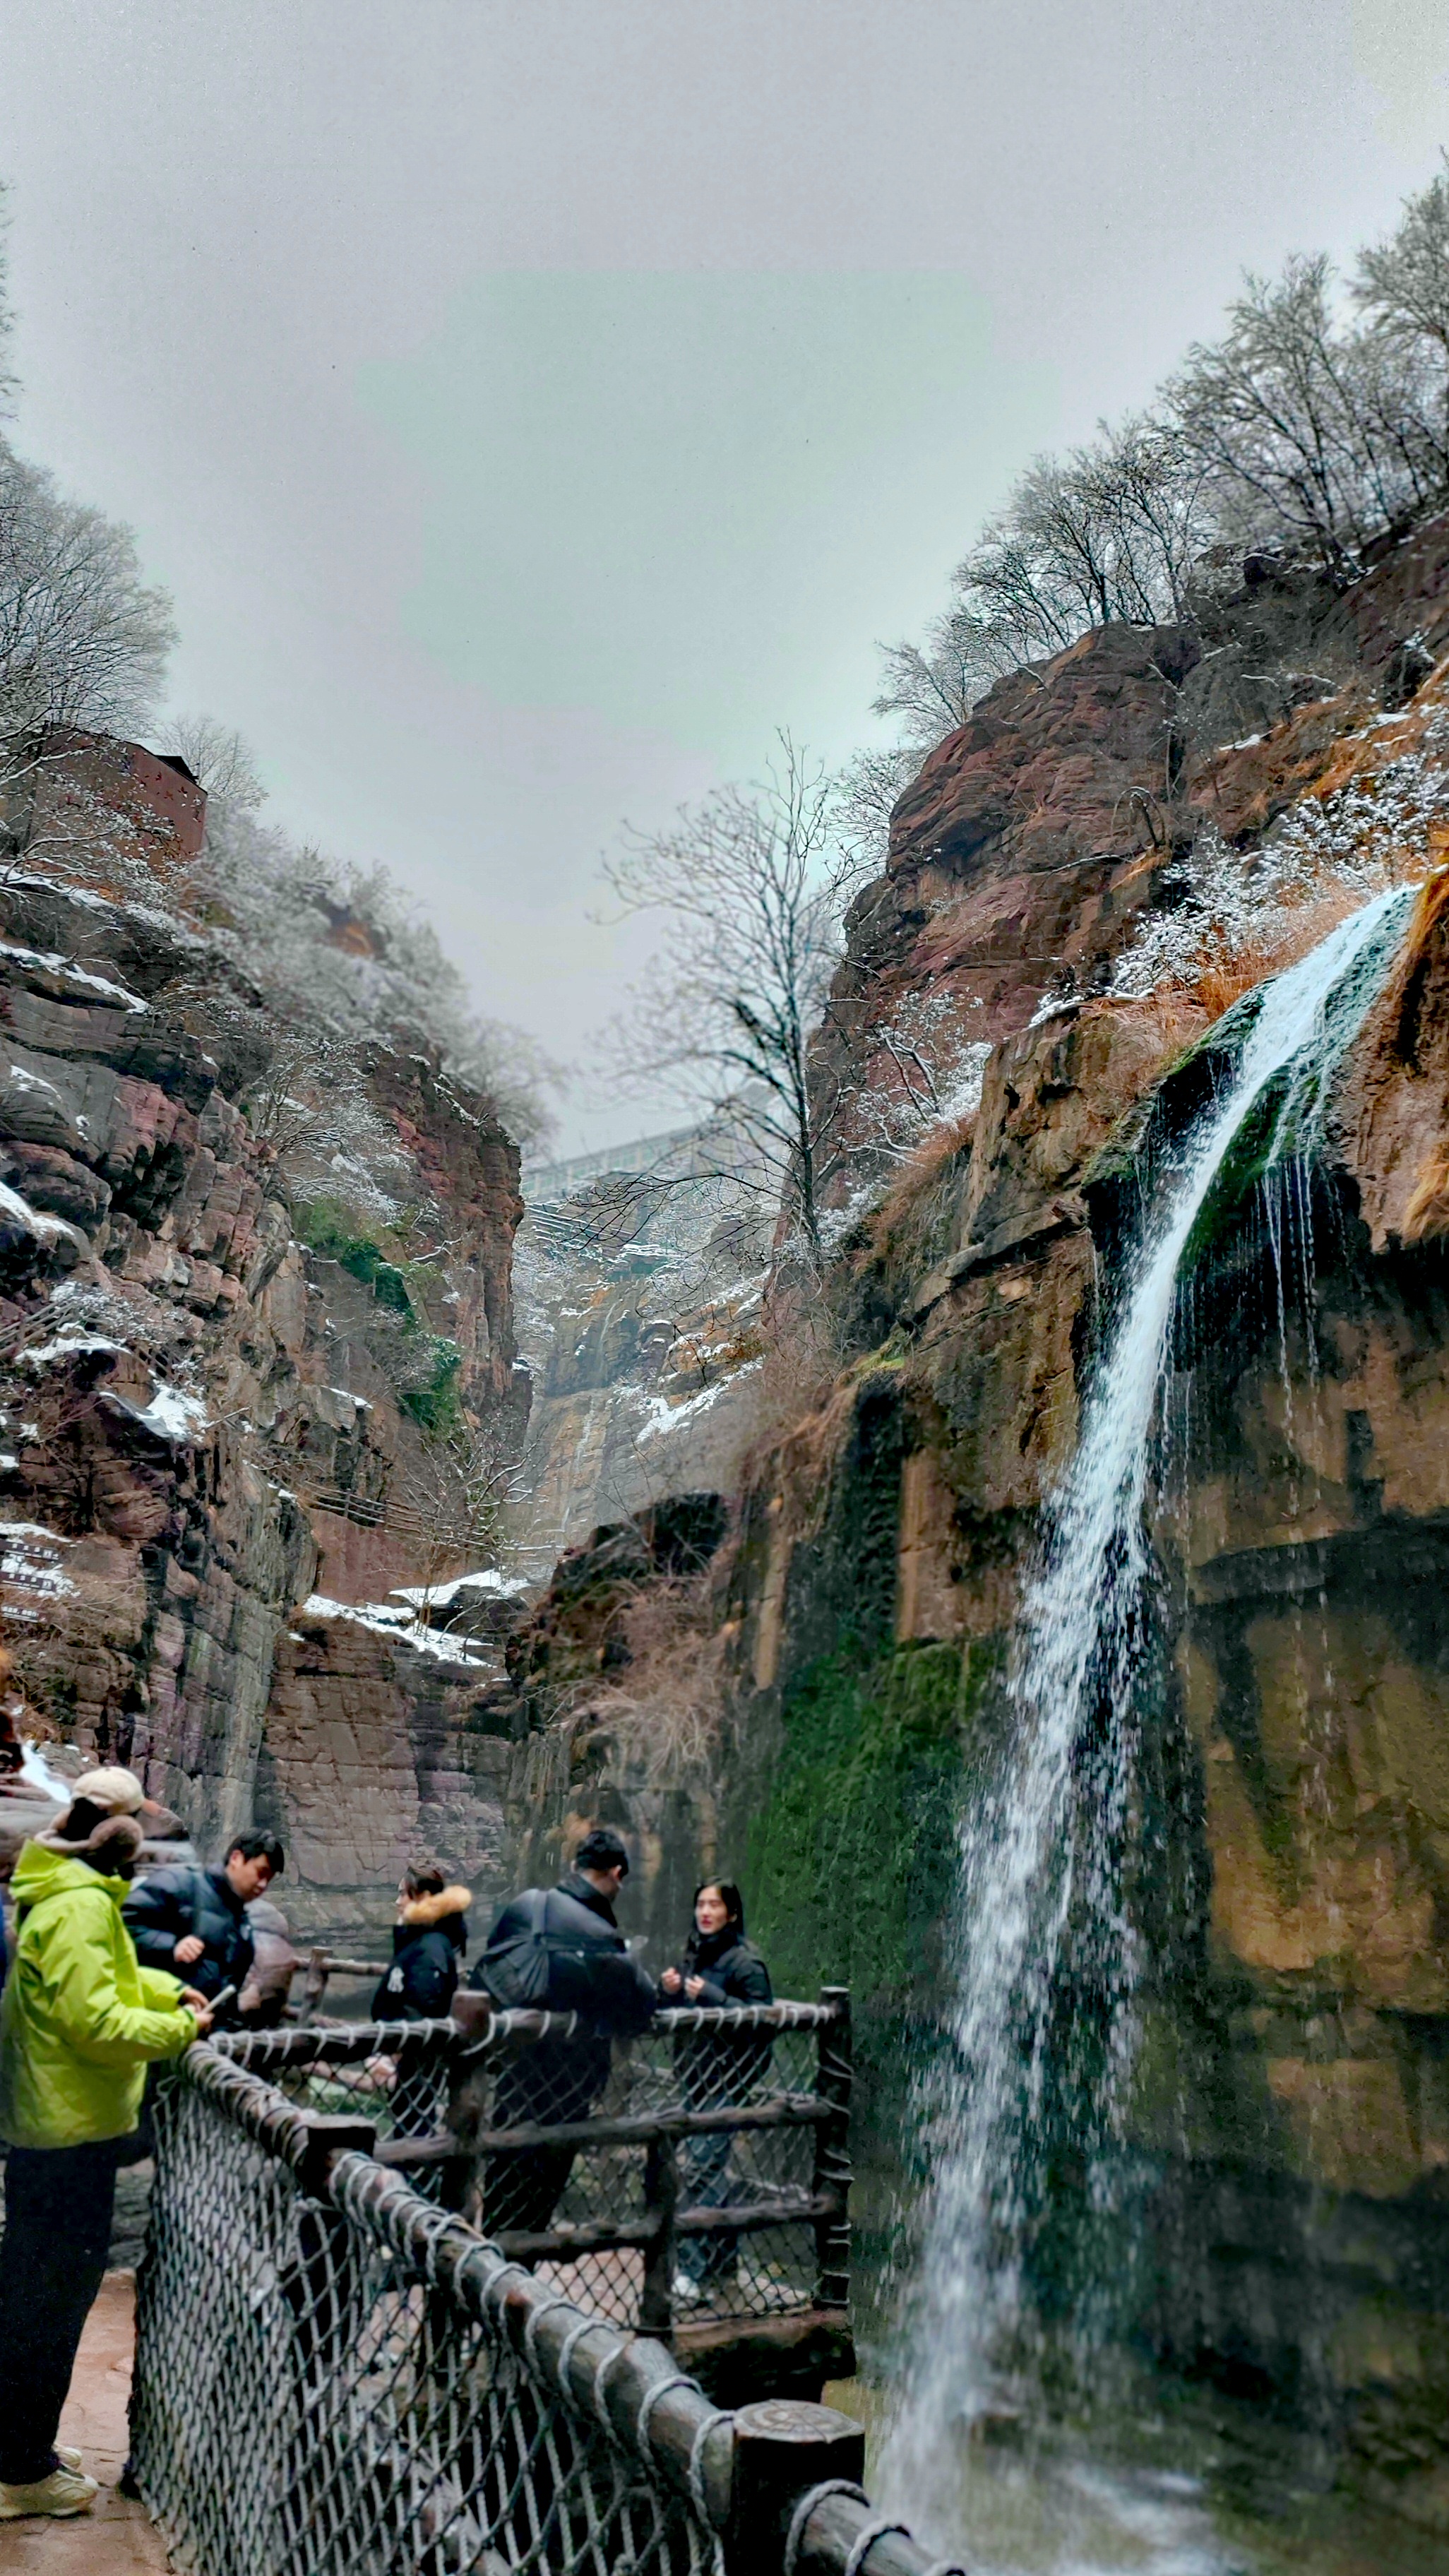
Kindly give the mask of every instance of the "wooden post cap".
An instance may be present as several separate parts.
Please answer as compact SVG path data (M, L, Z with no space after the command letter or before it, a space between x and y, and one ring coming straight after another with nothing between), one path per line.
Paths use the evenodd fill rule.
M453 1996L450 2007L450 2017L456 2027L468 2037L475 2038L484 2036L494 2008L491 1998L478 1991L459 1989Z
M847 2452L863 2465L865 2436L860 2424L839 2410L804 2400L777 2398L753 2402L737 2410L734 2421L738 2443L765 2443L790 2449L792 2470L802 2464L801 2484L806 2483L800 2454L818 2449L826 2461L819 2476L852 2476L854 2472L846 2460Z
M859 2486L864 2470L865 2440L863 2428L842 2412L806 2401L778 2398L748 2403L734 2415L734 2469L731 2513L724 2540L727 2576L757 2576L761 2566L777 2562L780 2545L799 2499L812 2488L836 2479Z

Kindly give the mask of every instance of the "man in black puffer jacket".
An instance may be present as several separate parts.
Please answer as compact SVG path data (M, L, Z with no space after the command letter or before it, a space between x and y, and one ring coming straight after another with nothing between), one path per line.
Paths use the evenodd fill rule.
M175 1973L209 2000L230 1985L241 1991L254 1964L254 1946L245 1908L252 1899L260 1897L285 1864L278 1837L261 1831L235 1836L220 1869L185 1865L155 1871L137 1883L123 1904L123 1916L142 1966Z
M612 2039L646 2028L658 2003L654 1983L630 1955L612 1908L629 1866L627 1849L613 1829L595 1827L578 1847L574 1866L550 1891L527 1890L502 1909L469 1982L506 2007L524 2001L516 1962L534 1948L547 1960L543 1991L525 1996L536 2009L577 2012L585 2028L573 2040L527 2044L502 2062L491 2116L496 2129L584 2120L609 2079ZM484 2186L484 2223L492 2232L543 2232L566 2186L577 2150L566 2145L498 2153L488 2157Z

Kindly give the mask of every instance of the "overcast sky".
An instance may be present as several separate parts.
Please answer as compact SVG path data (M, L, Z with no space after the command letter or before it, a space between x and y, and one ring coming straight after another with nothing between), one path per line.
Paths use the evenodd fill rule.
M258 749L275 819L340 856L384 860L424 901L483 1005L576 1059L638 948L590 918L598 861L625 815L650 824L718 779L757 771L781 723L834 759L873 735L874 641L921 627L980 520L1027 457L1143 400L1192 337L1212 333L1241 270L1380 233L1449 139L1449 13L1438 0L580 0L6 0L0 16L0 169L12 182L22 448L138 531L147 570L174 593L182 631L173 701L236 723ZM642 1113L575 1088L563 1124L568 1151L637 1130Z

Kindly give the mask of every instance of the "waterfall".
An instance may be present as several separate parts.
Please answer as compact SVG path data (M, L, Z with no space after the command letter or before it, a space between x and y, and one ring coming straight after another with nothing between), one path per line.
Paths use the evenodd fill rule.
M951 2537L957 2428L992 2402L1002 2364L1026 2323L1025 2257L1049 2207L1063 2137L1084 2208L1106 2206L1108 2155L1134 2054L1140 1959L1123 1880L1132 1827L1150 1552L1144 1523L1180 1274L1234 1145L1251 1146L1254 1162L1310 1149L1332 1078L1398 946L1412 891L1397 888L1364 907L1307 957L1236 1006L1237 1059L1223 1049L1223 1088L1155 1181L1141 1241L1128 1264L1085 1396L1077 1454L1045 1510L1039 1551L1014 1630L1007 1678L1008 1740L994 1780L963 1821L949 1963L956 1979L944 2058L922 2104L931 2165L918 2264L905 2320L906 2364L883 2463L891 2500L945 2544Z

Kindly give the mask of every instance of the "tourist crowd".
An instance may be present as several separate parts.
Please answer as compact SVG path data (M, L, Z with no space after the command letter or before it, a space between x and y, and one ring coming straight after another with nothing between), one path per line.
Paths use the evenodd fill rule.
M88 2512L99 2487L57 2437L82 2331L107 2266L119 2167L143 2151L149 2069L181 2054L216 2025L280 2020L294 1957L267 1891L285 1864L279 1839L263 1830L234 1834L216 1866L166 1860L164 1843L147 1850L143 1783L128 1769L108 1765L80 1776L60 1820L24 1844L10 1878L16 1930L0 2014L0 2139L5 2149L5 2223L0 2245L0 2521ZM769 2053L769 2036L747 2030L713 2046L701 2015L772 1999L766 1963L745 1936L743 1901L734 1883L714 1880L698 1888L683 1952L655 1983L632 1953L613 1911L630 1862L623 1838L609 1826L593 1827L554 1887L525 1889L498 1914L467 1983L498 2005L575 2013L573 2037L542 2041L503 2060L493 2107L494 2130L579 2123L607 2086L614 2040L644 2030L662 2005L691 2008L674 2044L684 2096L691 2107L741 2098ZM399 1886L392 1955L371 2002L377 2022L423 2022L447 2015L464 1971L470 1893L429 1860L408 1868ZM571 2175L576 2144L539 2144L488 2157L482 2182L485 2225L544 2232ZM673 2290L681 2306L708 2299L734 2267L738 2239L726 2227L685 2241ZM727 2207L732 2136L724 2130L686 2140L687 2182L697 2205Z

